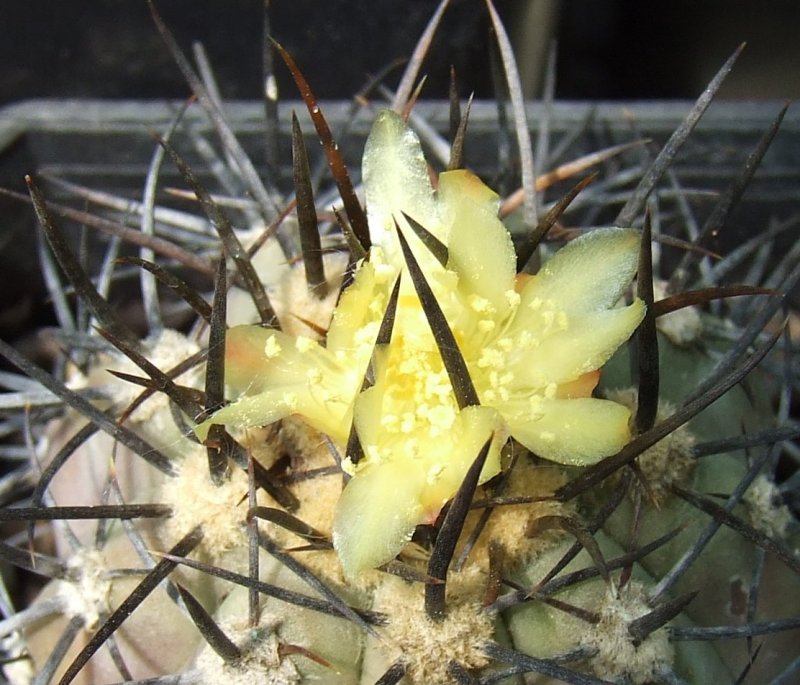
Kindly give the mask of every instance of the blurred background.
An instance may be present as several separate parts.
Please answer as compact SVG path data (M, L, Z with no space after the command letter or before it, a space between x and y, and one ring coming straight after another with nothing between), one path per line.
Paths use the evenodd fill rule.
M662 99L694 98L737 44L747 40L748 47L723 88L722 97L748 99L800 97L800 3L795 0L764 3L730 0L676 0L658 3L635 0L495 0L514 41L529 97L538 93L549 40L557 37L558 57L557 97L567 99ZM152 24L145 0L5 0L0 11L0 104L36 97L152 98L183 97L188 91ZM321 98L344 98L357 91L368 76L396 59L408 56L437 3L431 0L271 0L272 34L292 52ZM204 42L226 98L247 99L259 98L263 0L157 0L157 7L185 49L195 40ZM474 90L479 98L491 96L491 74L486 56L489 43L488 17L482 0L453 0L426 67L428 79L424 97L444 98L450 63L456 65L465 93ZM290 88L285 70L276 70L284 93Z

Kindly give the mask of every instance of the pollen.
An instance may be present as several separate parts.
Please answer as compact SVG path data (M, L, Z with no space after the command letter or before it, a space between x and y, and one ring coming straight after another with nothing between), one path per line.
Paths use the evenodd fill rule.
M381 424L387 431L396 432L399 430L399 417L395 414L384 414L381 418Z
M409 434L413 432L416 426L416 419L414 414L410 412L405 412L403 415L402 420L400 424L400 431L403 433Z
M470 307L477 313L490 313L493 309L489 300L475 294L471 294L468 300Z
M451 389L450 383L445 372L439 373L430 373L425 378L425 391L428 396L436 396L444 398L449 396Z
M282 347L277 341L274 336L270 336L266 341L264 345L264 354L267 359L271 359L276 357L280 355L282 351Z
M302 353L308 352L312 350L317 346L316 342L304 336L298 336L295 341L295 346L298 351Z
M492 347L486 347L481 353L478 363L478 368L501 368L505 360L505 356L499 349Z
M441 464L433 464L429 469L427 475L427 480L429 483L433 483L437 480L444 470L444 466Z
M510 289L505 291L505 296L509 305L513 308L515 308L519 305L521 301L521 296L514 289Z
M377 335L379 326L378 322L371 322L355 330L354 341L356 345L362 347L362 346L371 348Z
M498 348L505 352L510 352L514 345L513 339L509 337L503 337L498 340L497 343Z
M452 425L455 420L455 411L453 407L448 405L440 405L433 408L427 413L427 417L431 425L443 431L448 430Z

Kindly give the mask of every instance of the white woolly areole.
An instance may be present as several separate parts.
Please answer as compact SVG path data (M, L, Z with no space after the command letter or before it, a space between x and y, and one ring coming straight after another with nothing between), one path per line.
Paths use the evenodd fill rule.
M750 521L755 528L773 537L780 539L785 539L790 524L793 520L792 512L782 503L781 493L772 480L762 474L756 477L744 496L744 500L748 510Z
M196 666L202 675L200 682L209 684L242 685L293 685L301 682L301 676L290 659L281 657L279 650L279 643L275 630L278 622L273 619L262 617L261 625L252 629L237 622L223 621L220 626L225 634L239 647L243 655L242 659L234 664L228 664L209 647L205 647L197 659Z
M203 524L204 536L201 546L215 558L235 546L242 544L243 537L242 533L248 505L246 495L248 491L247 473L239 469L232 468L228 478L219 486L211 481L207 459L199 452L186 458L179 467L177 477L166 479L161 494L161 500L173 507L173 515L165 521L166 540L172 541L179 539L199 524Z
M600 616L600 621L586 630L581 645L597 651L596 655L588 660L593 671L599 677L616 682L620 674L627 674L627 682L638 685L652 681L659 670L673 662L674 650L669 641L667 632L663 627L649 634L640 645L635 645L627 629L631 622L649 613L651 609L646 602L646 595L642 585L634 581L621 590L612 587L597 610Z
M701 317L697 307L685 307L676 311L661 316L656 319L656 327L674 343L679 346L686 346L700 337L703 329ZM666 282L659 279L654 279L653 285L655 301L663 299L667 296Z
M280 283L271 301L281 322L283 331L293 336L306 336L318 341L321 337L316 329L327 330L330 324L334 309L338 300L343 275L347 267L348 258L346 253L337 252L324 255L323 260L328 288L327 294L323 297L309 290L305 275L305 269L302 263L290 268Z
M71 579L60 581L59 594L64 602L64 614L71 617L80 616L83 620L85 629L94 630L99 623L101 613L109 612L109 598L112 584L108 577L108 568L100 552L92 549L81 549L66 563Z
M637 462L650 487L655 498L661 500L667 496L670 485L674 483L681 484L687 481L697 461L691 451L697 439L685 423L676 429L642 453L638 458ZM631 409L631 428L633 428L638 404L637 390L633 388L625 388L606 392L606 397ZM656 422L661 422L675 412L676 408L672 403L663 400L658 403Z
M539 531L534 535L527 534L530 525L537 519L547 516L577 516L575 501L561 502L554 499L543 499L543 501L516 505L509 505L496 508L485 524L484 530L473 547L468 558L468 564L476 566L488 575L489 569L489 549L492 543L500 543L504 551L506 563L512 564L508 571L525 566L530 560L555 544L561 539L560 531L554 530ZM540 497L547 498L567 481L567 472L557 464L536 465L525 459L520 459L507 478L504 495L509 497L520 496ZM469 513L462 537L464 543L481 518L482 510L474 510Z
M286 257L278 240L271 239L265 241L251 259L254 268L266 290L270 300L274 297L277 289L284 278L289 267ZM227 322L229 326L258 322L259 317L250 294L244 289L234 285L228 292L227 305ZM257 225L248 230L237 230L237 235L243 246L248 250L261 237L267 226ZM295 219L288 217L282 222L282 229L290 233L294 231Z
M490 661L481 648L492 638L494 616L482 609L479 603L466 597L480 597L479 584L485 584L485 578L478 573L463 578L451 574L448 583L447 615L440 621L433 621L425 614L424 595L418 584L410 584L395 577L388 577L376 591L374 609L388 613L389 622L382 634L387 638L378 645L391 661L400 658L407 666L406 682L416 685L442 684L454 681L447 671L449 661L455 660L468 669L485 667Z
M199 351L198 344L175 330L165 329L157 338L142 340L144 356L154 365L166 373ZM131 415L132 421L145 422L151 420L160 412L169 417L169 397L161 392L155 393L138 407ZM115 392L114 401L121 406L127 406L144 391L141 386L114 379L119 388ZM119 354L109 366L111 369L138 376L145 376L144 372L124 355ZM178 383L191 386L198 386L201 375L199 367L186 372L174 379Z

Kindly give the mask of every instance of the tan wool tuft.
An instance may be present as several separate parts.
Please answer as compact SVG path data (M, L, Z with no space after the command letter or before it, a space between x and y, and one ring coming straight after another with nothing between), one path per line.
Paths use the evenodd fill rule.
M670 341L679 346L686 346L693 342L701 336L703 331L702 321L698 307L685 307L656 318L656 326L658 330L668 337ZM656 301L663 299L667 296L666 282L659 279L654 279L654 297Z
M297 480L292 486L292 490L301 503L297 515L306 522L327 535L331 535L334 511L342 490L342 473L336 472L329 475L319 475L312 478ZM292 467L291 472L295 474L336 465L333 456L323 435L295 417L289 417L282 422L280 437L287 450L292 456Z
M744 499L747 508L750 521L753 526L766 534L779 539L785 539L789 526L793 520L792 513L782 501L781 493L772 480L762 474L755 479L745 494Z
M198 344L177 331L166 329L157 338L144 340L144 353L148 360L162 371L167 372L199 351ZM166 394L158 392L154 394L140 405L130 416L134 421L143 422L150 420L159 412L169 416L169 399ZM119 386L114 399L119 406L125 407L141 394L143 387L113 378L111 382ZM143 371L125 356L120 354L106 366L115 370L138 376L145 375ZM198 366L173 379L178 383L198 388L202 375L202 366Z
M262 617L261 626L253 629L228 622L222 622L221 627L224 633L239 647L243 654L242 660L234 664L228 664L209 647L205 647L197 659L196 666L202 675L200 682L210 685L294 685L301 682L301 676L291 660L280 656L278 638L275 632L277 624L274 620Z
M488 553L490 542L497 541L502 545L508 562L513 561L517 565L522 565L551 545L558 537L556 532L547 531L534 537L527 536L526 531L531 521L544 516L555 515L569 516L575 514L574 504L551 500L524 504L498 506L493 510L483 531L468 558L469 563L476 564L484 570L488 570ZM553 464L537 465L526 459L521 459L510 474L508 484L502 495L510 497L519 496L549 496L567 481L564 469ZM478 522L481 511L470 512L465 526L462 544Z
M673 663L674 651L665 628L661 628L648 635L641 644L635 645L628 631L631 622L649 613L651 609L646 602L646 594L640 583L632 582L622 589L610 588L603 603L598 607L600 621L586 630L582 645L596 651L596 655L590 658L589 663L594 673L599 677L617 682L620 674L626 674L628 682L638 685L651 682L661 668Z
M109 600L112 583L108 576L108 567L99 551L91 549L81 549L68 561L67 566L71 579L61 581L59 592L65 603L65 615L82 617L86 630L93 630L98 626L100 615L109 613Z
M254 460L258 462L267 469L272 468L285 452L279 436L280 424L276 423L261 427L249 427L245 429L234 429L230 431L234 438L245 447Z
M337 471L330 474L319 474L305 479L302 473L336 465L325 438L319 432L311 428L299 418L291 416L282 420L279 428L275 429L271 438L278 453L290 455L291 461L288 475L295 478L288 486L299 502L298 509L293 514L324 535L330 537L335 507L341 493L343 483L341 473ZM318 576L336 584L343 584L345 580L337 555L333 550L303 551L300 560ZM307 541L281 527L261 522L282 546L288 548L307 545Z
M418 584L411 584L394 577L387 577L375 593L375 609L389 613L390 621L385 630L386 640L380 643L380 648L387 651L389 660L400 658L408 665L406 680L414 685L428 685L454 682L447 670L450 661L455 660L468 669L478 669L490 662L481 647L492 638L494 616L481 609L479 603L465 599L467 588L453 587L448 596L448 609L446 617L441 621L434 621L428 618L424 609L424 594ZM456 575L448 583L458 587L460 581ZM476 580L471 575L465 582L470 587Z
M165 544L172 544L199 524L204 524L204 537L201 546L211 557L215 558L237 545L242 545L245 520L248 507L247 498L248 486L247 473L237 468L231 469L230 477L220 485L213 483L210 477L208 463L203 454L198 453L184 459L175 478L165 480L160 499L173 507L173 516L167 519L163 529L166 534Z
M273 302L284 332L297 337L302 336L317 340L321 338L315 329L327 330L338 298L339 290L347 263L347 255L341 252L325 254L324 261L325 271L328 284L328 290L325 296L321 298L309 290L302 262L292 267L281 281Z
M638 457L637 462L657 501L661 501L667 496L670 485L686 483L696 463L691 450L696 441L694 433L684 424L651 447ZM606 397L631 409L631 423L633 428L638 403L637 392L633 387L608 391ZM675 406L666 401L659 401L656 422L660 422L675 412Z

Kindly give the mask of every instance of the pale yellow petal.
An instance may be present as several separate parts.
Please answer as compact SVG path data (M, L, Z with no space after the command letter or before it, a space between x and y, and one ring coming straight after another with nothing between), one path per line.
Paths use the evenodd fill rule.
M347 484L337 505L333 527L333 543L346 574L352 577L364 570L377 567L393 559L411 538L415 527L422 517L422 507L419 498L423 478L421 473L411 471L402 463L389 463L377 465L367 465Z
M381 391L383 387L374 385L366 390L361 392L356 399L354 406L354 423L362 444L377 444L385 429L382 425L382 419L384 412Z
M566 328L544 336L533 350L516 358L513 368L517 385L534 389L543 388L552 382L556 384L573 381L584 374L599 368L606 363L613 353L628 339L644 317L645 309L644 303L637 299L629 306L615 309L576 314L566 317ZM519 314L516 324L525 329L535 331L537 327L527 324L524 309Z
M259 328L251 325L241 325L229 329L226 334L225 367L225 382L234 393L241 394L247 391L259 377L260 372L268 361L264 355L264 340ZM263 386L259 383L255 388L255 392L262 390Z
M587 373L572 381L566 383L560 384L556 390L556 397L560 399L570 399L590 397L597 386L600 379L600 371L597 370Z
M360 395L355 421L368 420L359 433L367 455L367 462L357 468L355 474L346 487L338 504L334 524L334 543L345 570L350 575L387 563L403 549L418 524L434 522L445 503L455 495L468 470L499 423L497 412L486 407L469 407L459 412L451 432L437 440L426 440L418 434L418 449L412 452L403 435L391 440L373 418L379 415L379 398L373 389ZM500 472L499 453L504 437L497 432L480 477L482 483ZM378 444L368 442L370 436L379 438Z
M290 336L280 331L253 326L242 326L231 329L226 339L226 363L225 378L229 397L233 399L283 387L312 386L332 383L333 379L352 367L353 360L338 359L331 349L326 348L310 338ZM360 388L354 387L350 391L354 393ZM352 379L347 385L355 385Z
M424 512L429 521L435 519L444 504L453 497L463 481L468 470L495 429L499 428L499 417L496 411L488 407L467 407L459 412L448 440L443 440L440 448L435 441L430 441L426 449L427 453L424 459L426 474L425 486L421 498ZM485 482L500 472L500 460L499 455L504 439L498 432L493 440L489 454L480 475L479 483Z
M328 435L342 445L346 442L352 420L352 405L356 393L343 375L331 373L323 382L302 382L270 388L257 394L243 397L220 409L194 429L200 440L205 439L211 425L218 424L232 429L264 426L291 415L301 416L310 426Z
M630 413L626 407L611 401L591 398L576 399L543 399L534 412L516 411L511 415L504 413L512 436L535 454L545 459L568 465L584 466L593 464L619 451L631 439L628 424Z
M522 291L522 308L552 301L568 313L594 311L612 306L629 285L637 267L640 235L632 229L611 228L595 230L570 242L549 259L535 277L527 281Z
M335 353L311 339L286 335L282 332L255 326L241 326L230 329L226 342L226 387L231 403L218 411L196 429L198 436L204 439L211 424L221 424L233 429L268 425L291 414L297 414L305 418L311 426L328 434L335 440L346 440L352 413L352 405L361 386L366 360L360 366L353 357L339 359Z
M448 268L455 270L459 276L459 285L463 292L479 299L472 301L480 306L483 300L488 302L499 317L509 306L508 292L513 291L516 268L516 255L509 233L497 216L499 197L473 174L464 170L446 172L440 175L438 193L443 219L450 228Z
M367 141L363 158L363 176L368 217L372 242L383 248L390 263L401 264L402 260L394 226L394 219L401 220L401 213L405 212L422 224L429 231L445 243L447 237L443 235L426 163L418 138L406 125L402 118L393 111L385 110L378 114Z
M210 418L198 425L195 429L196 434L201 441L205 440L212 425L222 425L231 429L258 427L268 425L295 412L297 405L297 396L293 391L283 389L263 392L237 400L214 413Z
M393 283L383 282L376 272L376 266L371 262L362 262L358 267L352 282L342 294L334 312L326 339L327 348L334 351L353 352L363 343L371 348L387 303L389 289Z
M225 369L225 381L229 395L236 396L255 394L261 392L270 384L275 382L275 374L285 370L285 362L281 361L276 366L276 358L292 351L296 344L295 339L279 331L254 325L241 325L230 328L226 334Z

